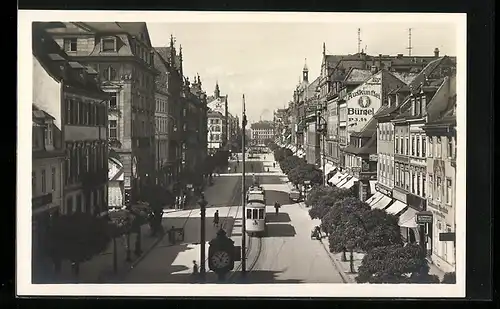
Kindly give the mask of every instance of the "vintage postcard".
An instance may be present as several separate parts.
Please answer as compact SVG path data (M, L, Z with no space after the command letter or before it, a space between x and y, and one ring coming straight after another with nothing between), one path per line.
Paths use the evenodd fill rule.
M70 11L19 11L18 56L19 88L17 242L17 295L141 296L377 297L465 297L466 77L466 14L170 12ZM32 118L32 130L28 130L29 114Z

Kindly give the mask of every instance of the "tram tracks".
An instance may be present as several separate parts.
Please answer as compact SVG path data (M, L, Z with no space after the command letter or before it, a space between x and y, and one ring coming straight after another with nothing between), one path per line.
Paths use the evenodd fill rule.
M260 237L248 237L247 249L244 256L241 257L242 260L245 259L247 260L247 270L246 268L247 273L254 271L256 266L263 251L263 239ZM242 271L242 261L240 261L235 270L233 270L229 277L229 282L235 283L237 273Z

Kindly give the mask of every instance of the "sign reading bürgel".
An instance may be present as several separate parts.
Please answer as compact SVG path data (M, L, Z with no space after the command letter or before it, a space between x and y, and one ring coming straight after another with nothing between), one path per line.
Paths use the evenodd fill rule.
M432 223L433 219L433 216L431 212L427 211L425 211L417 213L416 218L416 223L419 224Z
M381 99L382 87L380 82L378 83L371 82L375 79L381 80L381 73L378 73L361 85L346 95L345 99L347 103L347 124L349 128L349 131L358 132L366 125L381 106Z

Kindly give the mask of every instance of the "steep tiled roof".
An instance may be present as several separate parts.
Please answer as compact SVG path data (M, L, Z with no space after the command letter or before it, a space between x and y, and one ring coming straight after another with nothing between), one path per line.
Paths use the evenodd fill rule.
M402 72L391 72L393 75L402 81L407 85L411 83L418 75L418 73Z
M128 33L135 36L140 36L144 31L146 26L146 22L85 22L81 24L88 26L93 30L99 32L116 33Z
M345 82L360 83L361 83L365 81L372 76L372 72L369 70L355 68L351 68L347 74L344 80Z
M65 85L86 90L102 96L106 95L100 88L97 82L90 76L86 74L82 74L81 69L84 69L87 73L90 71L95 71L84 67L78 62L70 61L67 55L45 30L46 23L34 22L32 24L32 50L33 54L47 72L49 74L55 79L60 81L64 78Z

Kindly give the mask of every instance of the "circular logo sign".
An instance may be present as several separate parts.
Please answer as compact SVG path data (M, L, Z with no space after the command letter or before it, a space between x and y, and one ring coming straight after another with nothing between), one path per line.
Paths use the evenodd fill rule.
M370 106L371 102L369 97L367 96L361 96L358 101L359 106L363 108L366 108Z
M137 178L137 159L134 155L132 162L132 174L134 178Z

